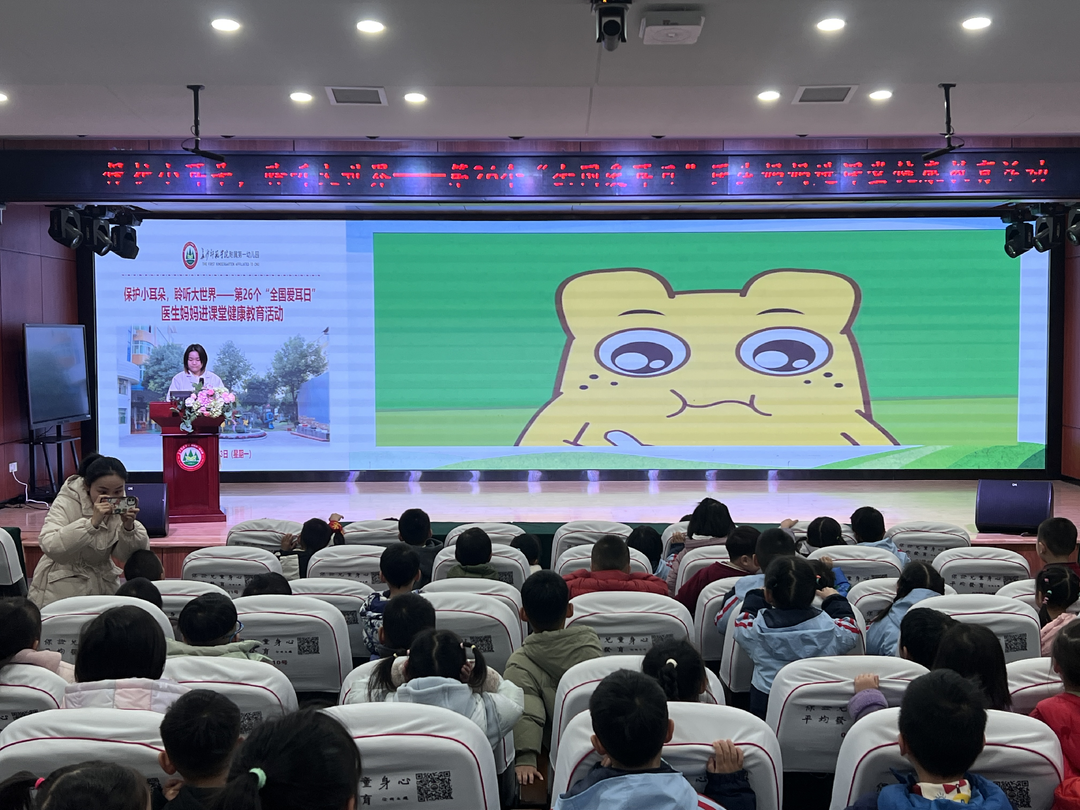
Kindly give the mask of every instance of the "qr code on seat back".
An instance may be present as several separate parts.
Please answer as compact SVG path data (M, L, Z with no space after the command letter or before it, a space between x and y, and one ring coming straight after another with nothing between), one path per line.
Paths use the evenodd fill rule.
M1015 810L1026 810L1032 807L1032 803L1030 795L1030 782L1027 780L1009 780L996 782L996 783L1002 790Z
M417 802L427 802L448 801L453 800L451 771L441 771L441 772L416 773Z
M318 655L320 652L318 635L309 637L297 637L297 656L310 655Z
M1027 637L1025 633L1008 633L1003 636L1005 654L1012 653L1025 652L1028 650Z

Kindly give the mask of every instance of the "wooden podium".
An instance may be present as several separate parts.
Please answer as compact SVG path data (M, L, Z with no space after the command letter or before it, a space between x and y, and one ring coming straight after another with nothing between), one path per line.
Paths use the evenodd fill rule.
M151 420L162 428L163 476L168 491L169 519L172 523L224 522L226 517L220 508L219 493L219 441L218 430L225 418L199 417L192 421L193 433L187 433L180 429L181 417L175 413L171 402L149 402Z

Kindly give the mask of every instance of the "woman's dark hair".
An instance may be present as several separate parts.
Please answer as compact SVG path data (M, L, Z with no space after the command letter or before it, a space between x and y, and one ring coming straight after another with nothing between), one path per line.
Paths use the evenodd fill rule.
M817 574L809 562L801 557L784 556L773 559L765 573L764 586L771 596L775 607L781 609L806 609L812 606L817 588Z
M123 463L117 458L91 453L83 458L78 471L87 489L98 479L111 475L116 475L126 482L128 478L128 473Z
M945 583L940 573L929 563L922 561L914 561L905 566L897 580L897 586L896 595L893 601L874 621L880 621L888 614L896 603L905 598L915 589L927 589L943 595L945 591Z
M161 679L166 659L166 640L159 622L146 610L133 604L108 609L85 625L81 634L75 664L75 678L78 683L129 678Z
M626 541L628 548L635 549L644 554L649 560L652 572L656 571L663 554L663 543L661 534L654 527L647 525L641 525L634 529L628 537Z
M806 530L806 542L813 547L818 548L841 545L846 545L839 522L829 516L820 516L811 521Z
M409 593L400 595L390 600L384 611L382 627L385 642L379 651L383 656L370 677L368 689L369 701L376 702L378 693L388 693L396 690L392 675L394 661L399 657L406 656L415 637L423 631L435 628L436 617L434 608L430 602L419 594Z
M1047 608L1065 610L1080 598L1080 578L1070 569L1064 565L1057 564L1044 567L1035 577L1036 593L1041 624L1044 626L1051 621Z
M734 524L727 506L722 503L711 498L704 498L694 510L689 519L686 534L688 538L703 537L725 538L734 528Z
M705 665L699 652L686 639L664 641L656 644L645 654L642 664L642 672L658 681L668 700L687 702L697 702L706 682Z
M146 779L131 768L110 762L90 761L62 767L52 772L37 789L37 809L42 810L145 810L150 795ZM0 808L7 810L33 810L32 792L38 781L37 775L22 770L0 785Z
M950 669L964 677L974 679L981 687L991 709L1010 711L1011 702L1005 658L1002 646L995 634L985 626L959 623L944 634L931 670Z
M190 353L194 351L197 352L202 365L202 372L207 371L208 357L205 348L199 344L191 344L185 350L183 356L183 367L184 371L191 373L188 363Z
M0 601L0 665L4 665L21 650L32 649L34 643L40 640L41 630L41 617L39 608L32 602L25 598L20 597Z
M815 590L820 590L826 588L836 588L836 579L834 571L820 559L808 560L814 570L816 578Z
M475 690L479 690L486 680L487 668L483 655L478 648L470 642L464 642L454 631L429 629L421 632L413 639L408 652L409 656L406 671L409 679L421 677L442 677L460 680L461 669L472 659L474 663L469 679L465 682Z
M232 762L229 781L209 806L215 810L344 810L350 799L357 794L361 772L360 753L349 732L332 716L313 709L304 709L295 713L264 722L248 735ZM261 775L265 775L265 783L259 787Z

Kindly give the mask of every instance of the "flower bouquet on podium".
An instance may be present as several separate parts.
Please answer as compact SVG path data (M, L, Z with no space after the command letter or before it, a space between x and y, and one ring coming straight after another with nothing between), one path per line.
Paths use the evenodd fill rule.
M197 382L192 392L185 400L174 400L174 411L183 418L179 427L186 432L193 432L193 423L196 419L205 418L216 420L218 424L234 416L236 396L224 387L206 387Z

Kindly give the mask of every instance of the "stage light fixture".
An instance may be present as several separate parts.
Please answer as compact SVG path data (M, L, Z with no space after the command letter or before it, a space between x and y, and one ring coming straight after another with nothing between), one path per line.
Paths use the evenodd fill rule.
M55 208L50 213L50 222L48 233L51 238L58 243L70 249L78 248L83 242L84 237L82 229L81 216L76 210L68 208Z
M89 247L99 256L103 256L112 251L112 237L110 231L109 222L105 219L92 213L88 206L82 219L84 244Z
M139 250L135 228L129 225L114 225L111 230L111 237L112 251L121 258L126 259L134 259L138 256Z
M1011 222L1006 228L1004 249L1009 258L1016 258L1034 247L1034 230L1030 222Z
M1038 252L1046 252L1063 244L1064 240L1064 221L1062 216L1044 215L1037 217L1034 227L1033 245Z
M593 10L596 20L596 42L602 43L605 50L614 51L621 42L626 42L626 16L629 5L629 0L622 0L618 2L606 0L595 0L592 4Z
M1066 212L1065 229L1065 235L1069 242L1074 245L1080 245L1080 205L1074 205Z

